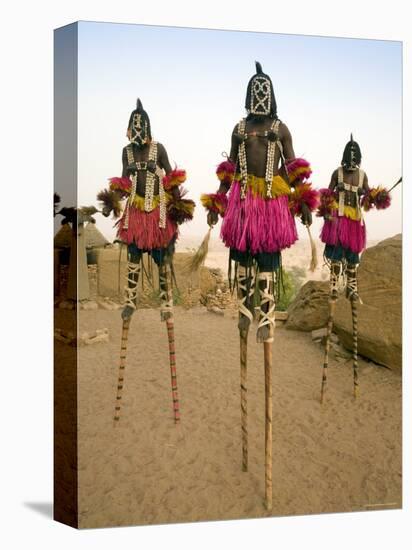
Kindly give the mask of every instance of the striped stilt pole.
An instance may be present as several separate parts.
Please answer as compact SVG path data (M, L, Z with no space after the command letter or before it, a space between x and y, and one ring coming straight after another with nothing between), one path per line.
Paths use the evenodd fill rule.
M174 419L175 423L179 423L180 421L179 399L178 398L177 383L176 360L175 351L174 326L173 317L166 320L167 331L168 333L169 353L170 363L171 379L172 397L173 405Z
M123 320L121 342L120 360L118 380L117 389L115 410L114 417L114 423L118 422L120 419L121 402L124 384L124 374L126 363L126 358L127 344L128 334L130 323L130 318Z
M265 385L265 506L268 511L272 511L272 342L263 342L264 350Z
M240 376L241 398L241 421L242 443L242 470L246 472L248 469L248 442L247 419L247 350L248 328L246 329L240 330L240 369L241 371Z
M324 359L322 376L321 393L320 400L321 404L323 403L326 390L327 376L327 372L329 359L330 341L333 325L334 314L336 302L336 298L332 297L329 301L329 314L327 327L327 331L325 345Z
M358 378L358 313L357 306L359 300L362 304L358 294L357 277L357 271L358 265L352 264L347 266L346 274L347 272L347 296L351 303L352 315L353 337L353 367L354 397L357 398L359 389Z
M357 398L359 389L358 376L358 339L357 316L357 303L356 299L351 301L352 313L353 335L353 370L354 392L354 397Z
M327 376L327 372L329 360L330 340L333 327L333 322L336 302L338 295L338 283L339 277L342 271L342 265L340 262L332 261L330 267L330 289L329 310L329 314L327 326L327 331L325 344L324 361L323 366L321 390L320 403L323 403L326 390Z

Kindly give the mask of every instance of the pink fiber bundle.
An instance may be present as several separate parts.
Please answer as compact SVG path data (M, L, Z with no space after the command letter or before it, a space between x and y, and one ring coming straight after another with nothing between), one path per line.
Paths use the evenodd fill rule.
M313 189L311 183L303 183L298 185L295 189L290 196L289 203L289 207L291 211L292 215L298 215L298 216L302 214L302 206L304 203L308 207L311 212L317 208L319 204L319 193L317 190Z
M344 216L339 217L335 214L331 220L325 220L320 236L323 243L330 245L341 245L342 247L350 249L353 253L360 253L365 249L366 243L366 228L363 222L358 220L352 220Z
M365 211L368 211L375 207L377 210L381 210L385 209L389 207L391 203L391 197L389 191L385 188L379 187L369 189L367 193L362 197L361 201L361 205Z
M309 178L312 172L309 162L302 158L297 158L292 160L286 161L286 166L290 181L297 179L303 180Z
M226 160L228 161L222 161L218 166L216 172L216 174L223 173L221 172L228 174L234 174L235 172L235 164L230 160Z
M291 246L298 238L294 219L291 214L288 205L288 196L284 195L275 199L264 199L259 196L254 196L251 189L248 189L245 200L240 200L240 182L234 181L229 198L228 205L222 225L221 236L226 246L235 248L241 251L249 250L253 254L260 252L275 252Z
M131 206L129 209L129 215L128 228L124 228L125 214L118 223L118 237L128 244L135 242L138 247L145 250L156 248L161 248L166 247L173 237L177 232L177 225L167 217L166 222L166 227L163 229L159 227L160 208L156 208L150 212L145 212Z
M391 197L387 189L380 189L376 195L375 199L375 203L376 209L380 210L385 209L389 207L391 203Z
M333 211L336 204L336 199L334 191L330 189L326 188L319 189L319 197L320 201L317 213L316 215L319 217L326 217L331 216Z
M223 217L226 211L228 203L228 199L226 193L211 193L206 195L202 195L202 204L210 211L215 212L219 214Z

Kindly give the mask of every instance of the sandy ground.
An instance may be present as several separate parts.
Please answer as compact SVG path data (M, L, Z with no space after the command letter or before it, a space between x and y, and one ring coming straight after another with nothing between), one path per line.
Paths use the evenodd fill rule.
M249 417L249 473L241 470L239 363L237 322L229 316L221 317L197 307L187 311L176 308L175 320L178 384L182 418L180 426L174 424L172 415L166 326L160 323L158 310L139 310L131 324L121 420L114 428L112 421L118 372L121 325L119 311L80 311L80 331L109 328L111 342L85 346L79 349L78 389L79 409L79 501L80 527L94 527L259 517L268 515L264 508L264 386L262 345L255 344L255 326L249 337L249 368L248 391ZM330 362L327 399L322 408L319 403L322 357L322 348L311 341L310 334L288 331L279 326L274 341L273 395L273 516L397 508L401 507L401 378L391 371L360 360L360 399L353 401L351 363Z

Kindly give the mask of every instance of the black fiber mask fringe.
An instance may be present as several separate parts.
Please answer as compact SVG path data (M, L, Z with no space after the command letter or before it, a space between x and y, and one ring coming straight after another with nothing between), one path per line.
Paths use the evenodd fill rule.
M351 133L351 138L349 142L345 146L342 159L341 164L345 169L350 171L358 168L361 163L362 156L359 144L353 140L353 137Z

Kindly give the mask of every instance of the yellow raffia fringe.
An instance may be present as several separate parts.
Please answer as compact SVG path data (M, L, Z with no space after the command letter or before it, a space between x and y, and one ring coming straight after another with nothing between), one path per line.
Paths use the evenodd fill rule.
M289 179L291 183L295 181L302 173L306 173L311 170L311 167L309 166L305 166L296 169L292 172L287 175L289 175Z
M174 207L175 208L188 214L192 214L194 213L195 205L193 202L186 203L186 202L179 200L178 201L174 201L173 205Z
M361 212L355 207L348 206L344 206L344 211L343 213L344 217L348 218L352 220L359 221L361 218ZM331 207L331 211L337 211L338 209L338 205L335 200Z
M201 204L206 208L209 209L214 205L214 201L210 196L209 194L202 194L200 197Z
M180 185L186 181L186 173L183 174L178 176L176 176L170 177L170 179L167 184L168 189L171 190L171 189ZM167 175L166 178L168 177Z
M115 191L121 191L124 193L130 194L131 190L131 184L130 187L126 189L120 185L116 182L110 182L109 187L110 190Z
M223 215L225 211L225 207L224 206L219 200L214 197L211 197L210 194L201 194L200 199L201 203L207 210L216 209L220 215Z
M141 195L135 195L132 202L129 204L139 210L144 211L145 198L140 196ZM160 196L158 195L154 195L153 198L153 208L155 208L159 206L160 202ZM171 200L171 195L169 193L165 193L166 197L166 201L167 203Z
M256 176L250 173L247 178L247 188L252 190L253 194L261 196L262 198L266 198L266 185L265 178ZM276 198L282 196L291 194L291 189L285 180L281 176L277 175L272 178L272 198ZM236 174L235 179L238 180L240 179L240 174Z
M344 208L344 216L350 219L357 221L361 219L361 215L360 210L359 211L356 207L346 206Z
M234 174L229 172L223 171L219 171L221 172L217 172L217 176L220 182L225 180L230 182L230 183L232 182L234 178Z

